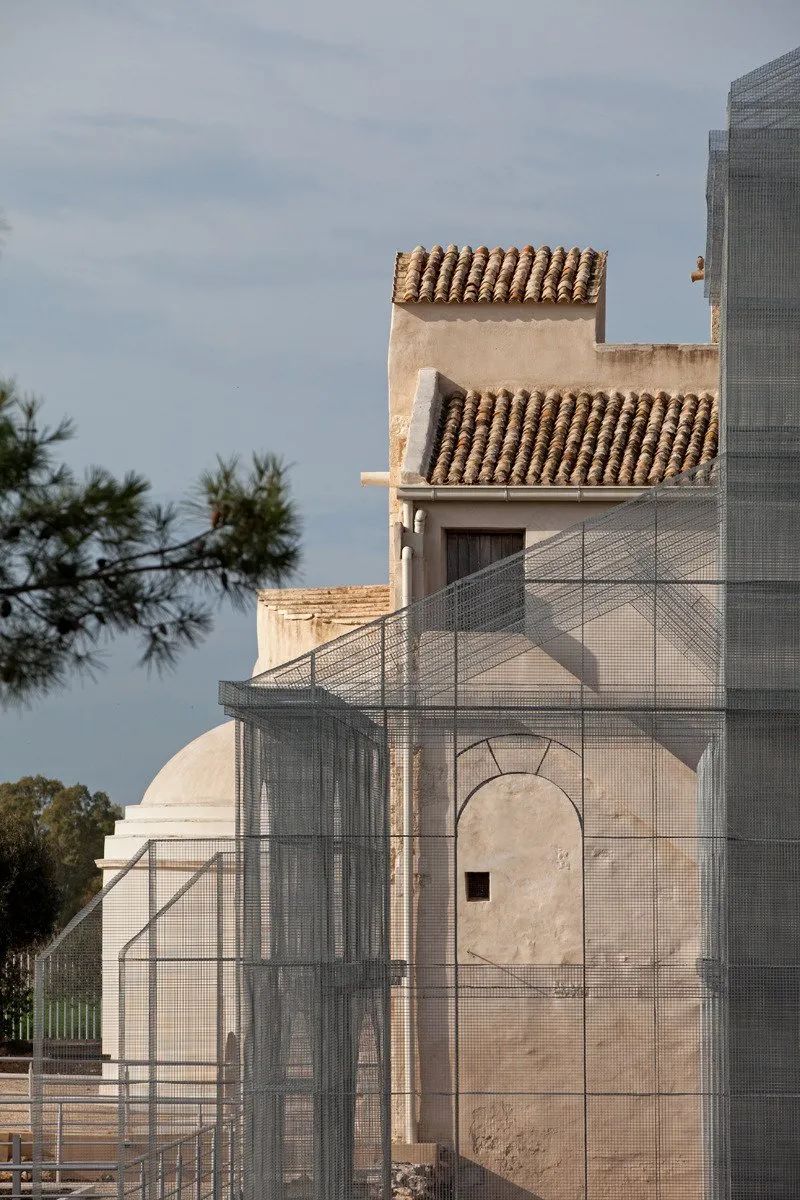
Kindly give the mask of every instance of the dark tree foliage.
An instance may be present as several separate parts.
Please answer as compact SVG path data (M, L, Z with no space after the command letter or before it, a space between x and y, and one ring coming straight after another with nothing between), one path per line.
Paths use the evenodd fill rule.
M60 903L60 894L51 851L44 835L37 829L0 821L0 1037L11 1038L17 1021L29 1010L31 999L29 978L20 958L23 952L35 949L50 935L55 927Z
M299 519L289 493L285 468L276 457L254 455L248 472L233 458L201 476L194 499L181 507L153 503L148 482L133 472L120 479L95 466L80 478L56 457L57 448L74 434L71 422L64 421L52 429L40 423L40 402L20 395L12 383L0 383L0 704L9 706L64 684L73 672L91 671L100 664L98 651L112 636L133 631L142 641L141 662L161 668L172 665L183 648L194 645L211 627L212 601L226 597L238 606L248 602L260 586L282 582L296 567L299 555Z
M38 776L27 776L15 782L0 783L0 826L17 829L29 836L35 834L43 838L50 852L59 898L57 924L60 929L88 902L101 886L101 875L95 861L102 856L105 836L113 831L114 821L123 815L121 810L103 791L91 792L83 783L67 786L60 781Z

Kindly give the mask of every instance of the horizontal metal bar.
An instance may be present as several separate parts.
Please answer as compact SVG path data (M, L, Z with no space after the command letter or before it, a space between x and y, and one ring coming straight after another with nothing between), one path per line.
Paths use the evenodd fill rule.
M37 1098L35 1102L43 1106L64 1104L74 1111L75 1106L90 1106L108 1104L119 1105L119 1098L115 1096L51 1096L46 1094ZM209 1092L202 1096L194 1095L175 1097L162 1097L157 1100L158 1104L183 1106L200 1104L207 1105L215 1103L214 1090L217 1080L209 1080ZM0 1097L0 1105L27 1107L30 1101L28 1094L13 1097ZM125 1098L125 1104L146 1104L151 1102L148 1096L130 1096ZM170 1080L156 1080L156 1086L175 1083ZM143 1086L149 1086L149 1081L143 1078L139 1083ZM135 1081L129 1086L137 1086Z
M533 502L549 501L580 503L602 501L614 503L635 498L652 489L648 487L618 486L580 486L516 485L507 487L502 485L428 485L406 484L397 488L396 495L400 500L457 501ZM697 483L697 487L708 486Z
M36 1159L36 1163L30 1161L19 1163L0 1163L0 1172L29 1172L35 1167L36 1171L64 1170L68 1168L81 1171L113 1171L118 1169L120 1165L117 1161L111 1162L55 1161L44 1162Z

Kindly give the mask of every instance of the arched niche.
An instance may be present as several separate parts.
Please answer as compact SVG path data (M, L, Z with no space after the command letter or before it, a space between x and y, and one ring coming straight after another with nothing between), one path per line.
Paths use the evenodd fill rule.
M558 966L583 962L582 869L581 827L577 809L563 789L543 775L515 769L499 773L473 790L459 813L457 903L458 925L458 961L462 964L532 964Z

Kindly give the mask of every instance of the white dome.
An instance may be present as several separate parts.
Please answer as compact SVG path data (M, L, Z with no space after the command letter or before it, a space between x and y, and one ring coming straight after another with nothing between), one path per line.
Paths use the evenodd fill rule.
M199 736L176 753L161 769L146 789L140 807L169 807L193 805L229 806L233 812L235 804L235 721L228 721Z

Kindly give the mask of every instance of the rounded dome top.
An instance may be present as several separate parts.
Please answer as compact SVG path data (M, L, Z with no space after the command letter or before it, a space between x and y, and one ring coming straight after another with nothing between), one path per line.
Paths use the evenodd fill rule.
M228 721L199 736L176 753L161 769L147 788L141 802L142 806L174 807L184 805L224 805L235 806L235 721Z

